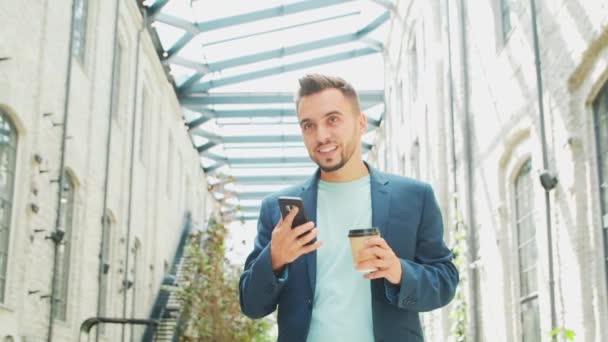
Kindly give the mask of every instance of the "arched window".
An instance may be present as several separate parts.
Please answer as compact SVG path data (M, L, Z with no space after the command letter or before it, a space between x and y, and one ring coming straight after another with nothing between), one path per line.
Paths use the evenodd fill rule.
M88 9L89 7L88 0L76 0L75 6L74 21L73 51L73 55L82 63L84 63L85 55L86 41L87 31Z
M61 195L61 206L60 227L64 232L64 236L57 251L57 273L55 277L55 302L56 306L54 312L54 318L65 321L66 319L67 303L70 268L71 251L72 235L74 218L75 184L73 178L68 171L64 175L65 178Z
M7 115L0 110L0 303L4 303L5 299L5 295L7 271L11 215L13 204L13 197L16 162L17 138L16 130L15 126Z
M419 78L419 72L418 53L416 37L416 25L412 25L413 28L410 37L408 49L409 67L408 74L410 82L410 99L411 103L415 102L417 98L418 94Z
M525 342L532 341L541 341L538 295L538 258L535 223L534 216L535 211L534 204L533 182L531 172L531 161L527 160L520 169L516 177L514 187L516 235L518 262L519 288L519 309L521 329L521 341Z
M601 217L601 222L604 241L604 251L606 275L608 280L608 84L605 84L593 104L594 110L594 121L596 134L598 173L599 179L598 179L600 199Z
M105 317L109 316L108 303L109 284L111 261L112 260L111 253L111 247L112 235L115 224L115 220L113 214L108 210L102 218L102 254L101 258L102 266L102 272L100 281L99 296L99 313L101 317ZM99 329L100 333L105 334L105 324L99 324Z

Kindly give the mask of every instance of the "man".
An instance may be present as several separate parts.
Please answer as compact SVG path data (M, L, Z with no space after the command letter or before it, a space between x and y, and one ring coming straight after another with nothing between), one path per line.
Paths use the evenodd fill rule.
M453 297L459 279L450 251L443 242L443 228L441 214L430 186L412 179L386 174L372 168L361 158L361 137L366 131L366 117L360 110L356 92L351 85L339 78L320 75L308 75L300 80L300 88L296 96L296 110L305 145L311 158L319 167L316 173L304 183L268 196L262 203L254 249L247 259L240 281L240 302L243 313L252 318L264 317L278 308L279 341L424 341L418 313L439 308L448 304ZM374 259L353 265L348 238L349 228L380 227L381 237L369 238L359 257L374 255ZM302 197L310 222L291 228L297 208L283 218L278 207L278 196ZM354 268L378 270L363 274Z

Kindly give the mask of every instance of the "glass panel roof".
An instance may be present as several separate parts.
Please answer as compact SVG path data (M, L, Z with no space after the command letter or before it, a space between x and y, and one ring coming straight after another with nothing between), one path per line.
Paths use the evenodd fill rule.
M214 197L220 201L223 209L237 219L256 220L261 199L264 195L306 179L316 168L309 158L301 139L293 102L293 94L298 85L297 79L308 73L321 73L340 76L349 81L359 92L370 128L364 138L364 157L375 140L374 129L382 119L384 109L382 43L386 34L391 2L363 0L266 0L262 1L228 0L210 2L199 0L146 0L151 26L158 38L161 61L168 69L182 107L184 119L189 127L193 142L201 154L201 163L211 185L219 185Z

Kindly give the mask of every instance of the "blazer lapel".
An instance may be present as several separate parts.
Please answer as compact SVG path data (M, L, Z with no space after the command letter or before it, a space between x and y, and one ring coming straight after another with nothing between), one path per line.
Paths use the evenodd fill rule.
M303 201L305 210L308 217L316 226L317 200L317 194L319 170L303 184L301 197ZM316 272L317 252L313 251L304 255L304 257L307 267L309 280L313 296L313 298L316 284Z
M387 221L389 217L390 195L389 187L387 185L388 181L384 175L366 164L368 167L370 174L371 199L372 203L372 226L379 227L382 237L386 237L387 233Z

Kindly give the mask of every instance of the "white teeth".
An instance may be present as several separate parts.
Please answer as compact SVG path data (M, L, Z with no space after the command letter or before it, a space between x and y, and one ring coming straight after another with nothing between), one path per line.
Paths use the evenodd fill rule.
M319 149L320 152L324 153L332 151L336 149L336 146L332 146L332 147L325 148L323 149Z

